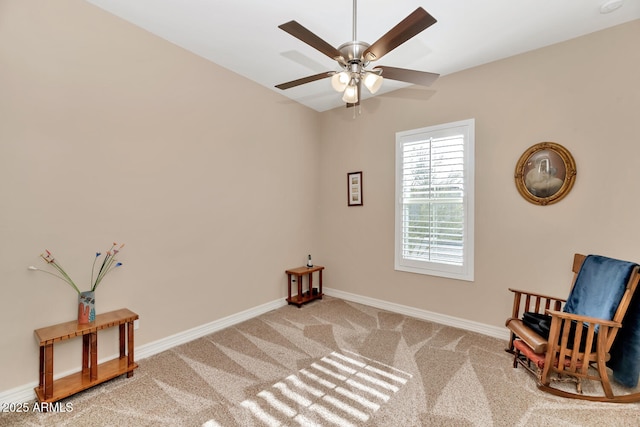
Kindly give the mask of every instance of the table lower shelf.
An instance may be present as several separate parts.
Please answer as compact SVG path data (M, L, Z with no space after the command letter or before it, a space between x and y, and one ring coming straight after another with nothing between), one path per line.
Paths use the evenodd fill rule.
M90 374L87 369L86 373L79 372L53 381L53 395L46 400L44 388L39 386L35 388L36 395L39 402L55 402L79 392L124 374L133 374L133 370L137 368L138 364L134 362L131 366L128 363L128 358L126 357L117 358L103 363L97 366L97 379L93 381L90 380Z
M293 304L298 306L299 307L304 304L313 300L318 299L322 299L323 295L324 294L320 293L310 294L309 292L305 292L304 294L303 292L302 298L299 299L297 295L293 296L290 298L286 298L286 300L289 304Z

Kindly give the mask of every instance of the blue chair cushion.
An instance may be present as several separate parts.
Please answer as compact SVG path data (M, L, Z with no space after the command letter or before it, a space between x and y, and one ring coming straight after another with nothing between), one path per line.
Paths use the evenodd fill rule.
M612 320L624 293L635 263L628 262L597 255L589 255L585 259L576 279L576 281L564 307L564 312L594 317L607 320Z

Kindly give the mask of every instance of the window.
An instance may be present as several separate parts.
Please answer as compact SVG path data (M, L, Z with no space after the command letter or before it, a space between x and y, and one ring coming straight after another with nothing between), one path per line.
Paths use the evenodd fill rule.
M397 201L395 215L395 270L473 281L474 241L474 224L473 220L474 206L474 119L396 133L396 197Z

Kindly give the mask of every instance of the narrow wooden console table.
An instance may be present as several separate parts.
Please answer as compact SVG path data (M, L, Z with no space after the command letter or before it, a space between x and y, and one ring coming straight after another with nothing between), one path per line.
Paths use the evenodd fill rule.
M133 370L139 366L134 361L134 321L139 318L137 314L127 309L121 309L97 315L94 322L86 324L78 324L76 320L34 330L35 336L40 345L39 364L39 386L35 388L36 395L39 402L54 402L126 373L128 378L133 376ZM54 343L82 336L82 371L53 381L53 347ZM97 331L119 326L119 357L98 365L97 360Z
M287 270L285 272L288 276L288 298L285 300L290 304L296 304L299 308L303 304L316 299L321 299L323 295L322 286L322 273L325 267L316 265L312 267L300 267ZM297 295L292 298L292 277L295 276L297 281ZM313 273L318 271L319 278L317 291L313 287ZM303 293L303 277L308 275L308 290Z

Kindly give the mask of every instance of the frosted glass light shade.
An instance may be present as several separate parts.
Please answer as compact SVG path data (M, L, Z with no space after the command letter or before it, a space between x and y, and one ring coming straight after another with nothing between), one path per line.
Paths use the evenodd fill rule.
M344 72L337 73L332 76L331 81L332 86L336 91L341 92L345 90L350 80L350 76L347 72L343 71Z
M346 87L342 100L345 102L354 104L358 102L358 95L357 86L353 85L350 85Z
M375 94L380 88L383 82L383 77L377 74L368 71L365 75L363 83L371 93L371 94Z

